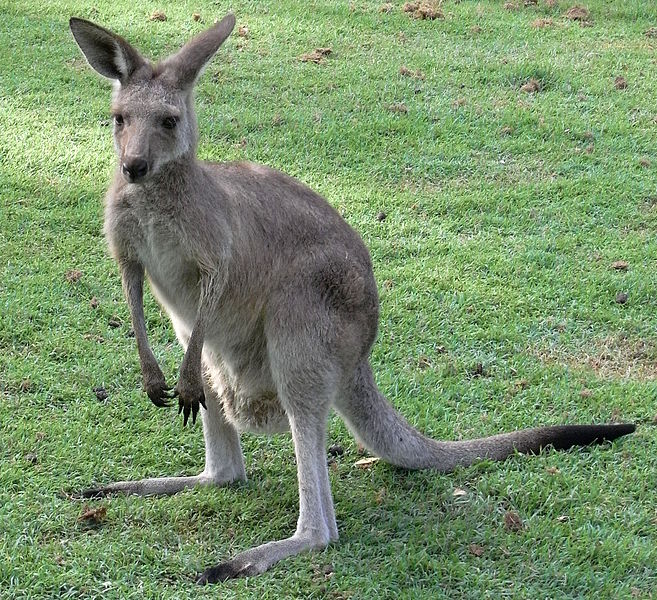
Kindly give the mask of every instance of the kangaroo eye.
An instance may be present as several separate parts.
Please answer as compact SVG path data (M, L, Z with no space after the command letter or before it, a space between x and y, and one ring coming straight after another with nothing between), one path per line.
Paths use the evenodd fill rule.
M120 126L124 125L124 119L122 115L120 114L115 114L114 117L114 121L116 125L120 127Z
M175 128L177 124L177 118L173 117L167 117L162 120L162 126L166 129L167 129L171 130Z

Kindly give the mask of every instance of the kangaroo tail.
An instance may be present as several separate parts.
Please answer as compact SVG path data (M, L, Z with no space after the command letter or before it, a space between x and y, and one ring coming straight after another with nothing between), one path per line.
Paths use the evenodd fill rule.
M337 401L335 408L357 439L374 454L399 467L410 469L421 469L430 468L447 473L458 466L466 466L483 459L503 460L515 452L526 453L539 453L543 447L551 446L558 450L612 440L635 431L635 424L583 425L571 425L540 427L466 441L437 441L426 437L411 426L389 403L376 386L369 364L365 361L357 368L351 394Z

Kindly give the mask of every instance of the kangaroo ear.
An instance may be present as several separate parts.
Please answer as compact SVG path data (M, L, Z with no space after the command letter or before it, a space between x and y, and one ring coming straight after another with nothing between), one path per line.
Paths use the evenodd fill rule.
M162 65L169 72L176 82L177 86L183 89L193 86L206 64L213 56L232 31L236 21L234 14L228 14L218 23L209 29L199 34L186 43L178 52L165 60Z
M146 65L147 61L129 43L119 36L89 21L73 17L69 20L69 25L76 42L92 68L102 75L110 79L117 80L123 84L142 66Z

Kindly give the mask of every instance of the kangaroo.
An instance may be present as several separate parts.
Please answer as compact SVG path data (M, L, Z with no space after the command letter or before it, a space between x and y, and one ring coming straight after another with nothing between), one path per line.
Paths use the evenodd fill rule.
M280 560L307 550L321 549L339 539L326 462L326 436L328 412L334 408L360 442L374 454L400 468L446 471L483 459L502 460L514 452L535 453L550 445L557 449L614 439L634 431L634 424L572 425L533 428L469 441L435 441L418 432L390 405L375 384L368 357L377 333L379 304L371 260L362 239L323 198L292 177L267 167L249 163L209 163L196 159L198 132L192 92L201 71L233 30L236 18L230 14L160 62L151 63L119 35L80 18L70 18L70 31L92 68L115 83L111 107L118 164L105 201L104 230L111 253L118 264L134 330L145 392L157 407L167 407L176 397L185 426L191 414L193 424L200 410L205 446L205 467L199 475L118 482L82 492L84 498L113 493L171 494L196 485L223 485L247 479L238 433L291 431L296 458L299 494L299 513L296 531L288 538L258 545L200 573L198 582L203 584L262 573ZM169 387L148 342L143 310L143 284L146 275L155 296L167 312L185 352L176 386Z

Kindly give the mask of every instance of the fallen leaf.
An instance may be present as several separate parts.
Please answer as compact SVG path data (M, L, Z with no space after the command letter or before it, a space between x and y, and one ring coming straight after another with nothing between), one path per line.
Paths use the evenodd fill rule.
M531 79L521 86L520 90L526 93L535 93L541 91L541 85L539 81L532 77Z
M192 19L196 22L200 22L201 20L201 15L198 13L193 13L192 15Z
M452 494L454 498L455 497L462 497L467 496L468 492L465 490L461 488L455 488Z
M96 525L102 522L106 518L107 514L107 507L105 506L90 507L87 505L85 505L80 516L78 518L78 522L84 522L88 524Z
M629 263L627 261L621 260L617 260L612 263L612 268L616 270L622 271L626 271L629 267Z
M539 18L534 20L530 25L534 28L543 28L554 25L553 24L553 20L550 18Z
M622 76L617 76L614 80L614 84L615 88L619 90L626 89L628 86L626 79Z
M650 28L644 32L644 35L651 38L657 38L657 27L652 27Z
M566 11L564 15L567 19L578 21L587 21L590 16L590 11L586 8L575 5Z
M407 106L403 103L393 103L387 107L390 112L392 112L402 114L407 114L408 110Z
M364 458L359 460L354 463L354 467L355 466L362 469L368 469L381 460L379 457L370 457Z
M425 77L424 73L418 69L414 71L410 69L403 65L402 65L399 70L400 75L414 78L423 80Z
M585 388L580 391L580 397L584 398L588 398L592 397L593 393L590 389L586 388Z
M65 277L66 281L69 283L75 283L80 280L83 274L81 270L75 269L71 269L66 272Z
M421 355L418 359L418 367L423 370L431 367L431 363L430 358L424 355Z
M504 524L507 530L512 531L521 531L524 527L521 517L516 512L512 511L507 511L504 516Z
M416 19L425 20L423 19L432 20L445 17L437 2L421 1L423 2L407 2L402 7L402 11L408 13Z
M320 64L326 57L332 53L332 48L322 47L324 48L317 48L311 52L302 55L298 58L302 62L312 62L316 64Z
M387 494L387 489L383 486L377 493L375 497L375 501L377 504L381 504L384 500Z
M245 25L241 25L238 29L238 36L240 37L247 38L249 34L249 30L247 26Z
M477 557L481 557L483 555L484 551L484 547L474 543L469 545L469 552L475 556Z
M160 10L157 10L153 12L149 18L150 21L165 21L167 20L167 16L164 12Z
M558 468L554 467L548 467L546 470L549 474L554 475L559 474L560 472Z

